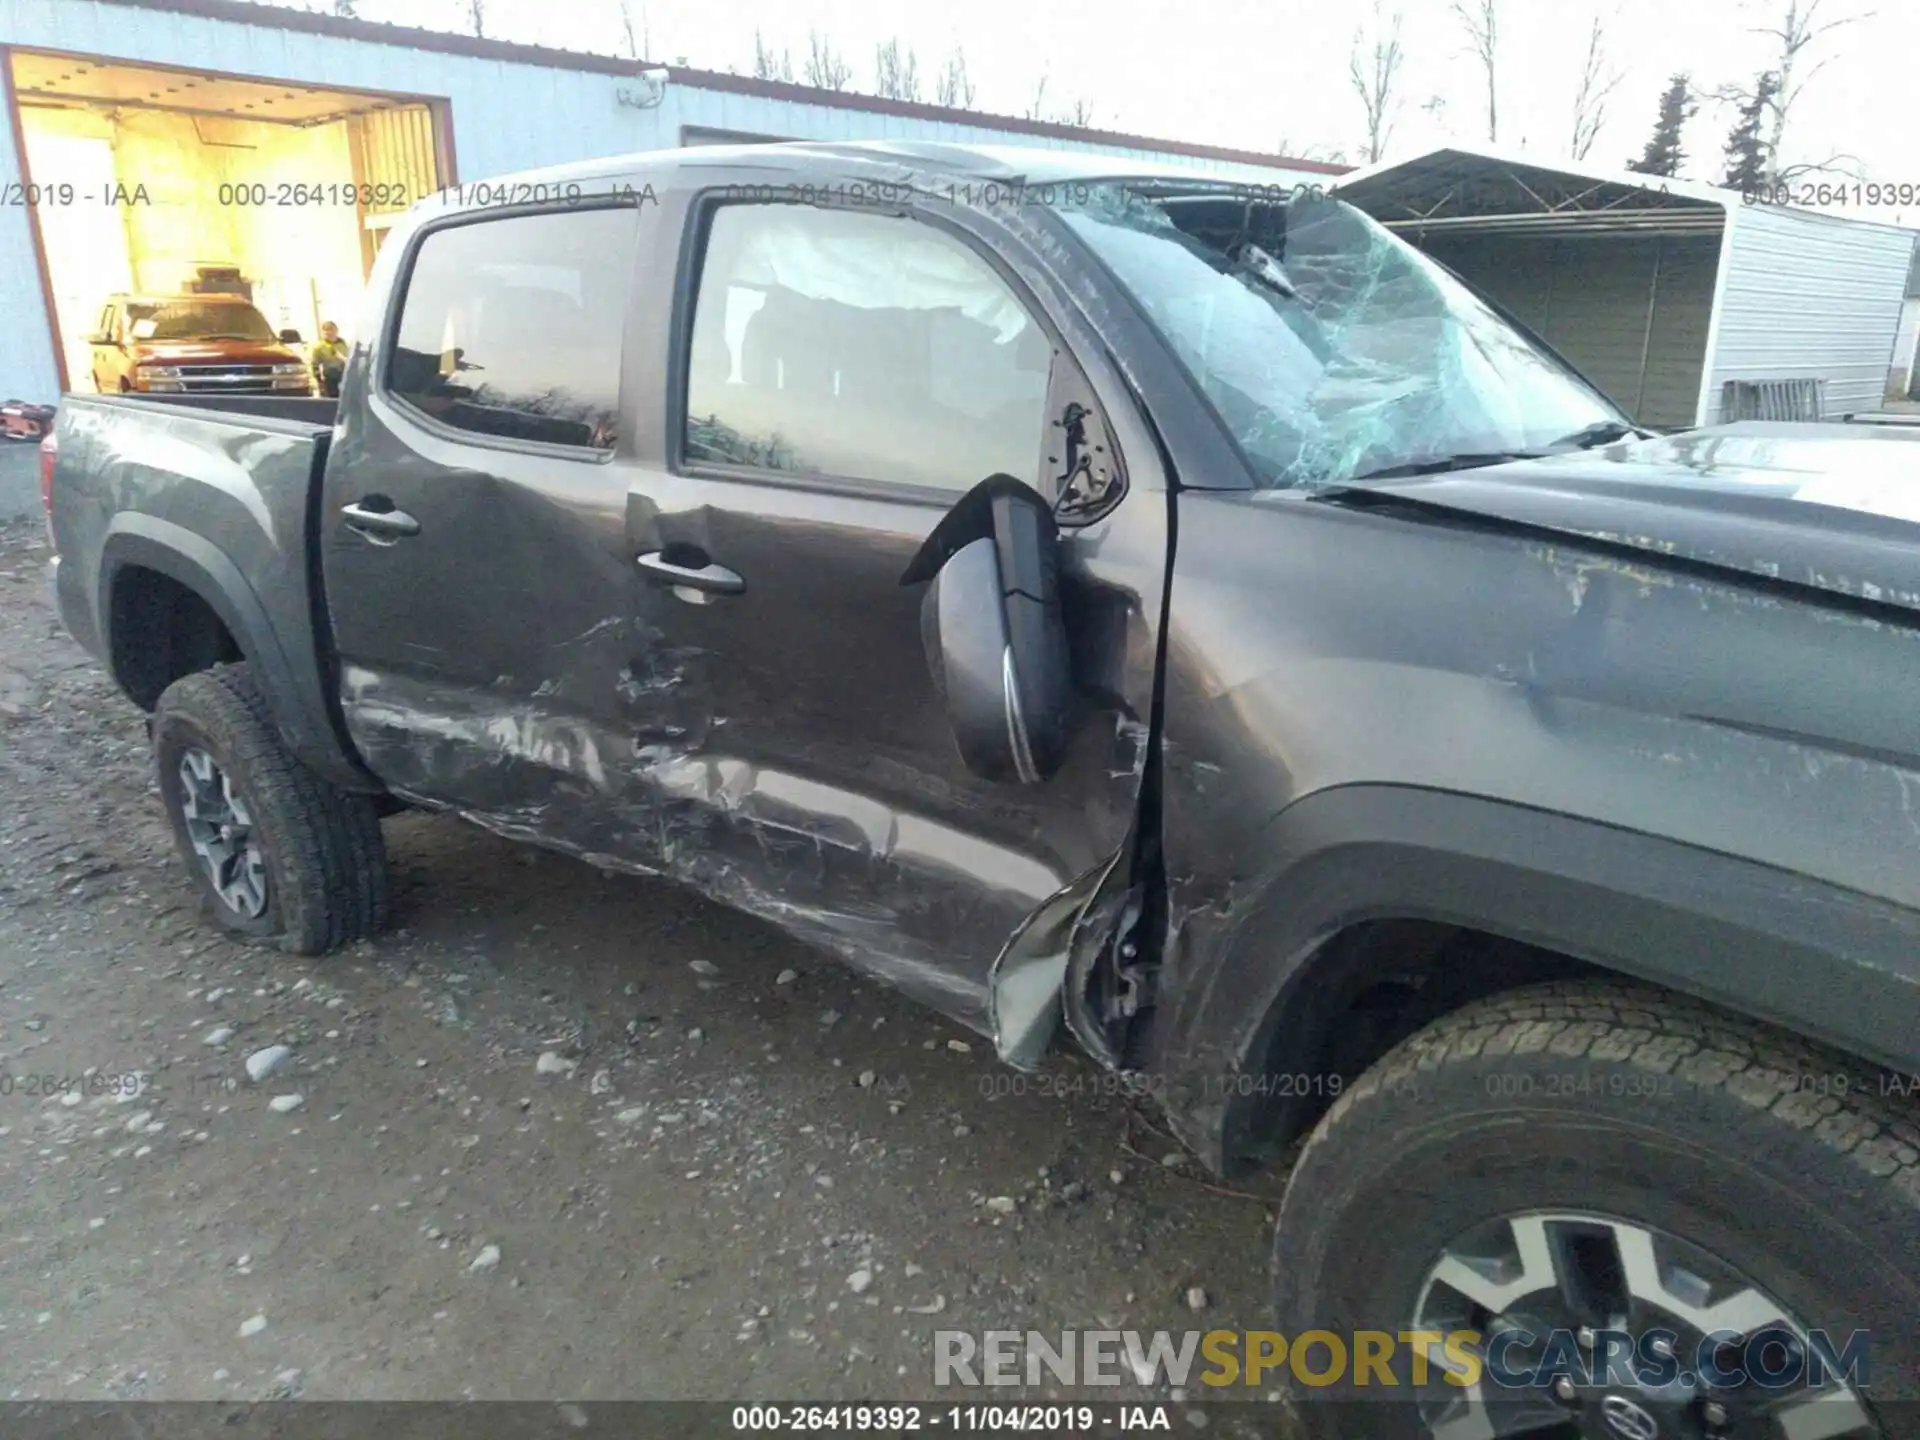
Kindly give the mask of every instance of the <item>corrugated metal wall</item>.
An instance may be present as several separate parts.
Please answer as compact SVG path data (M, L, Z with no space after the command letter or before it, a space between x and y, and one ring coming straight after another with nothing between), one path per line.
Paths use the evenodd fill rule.
M1433 238L1423 247L1529 326L1641 423L1658 427L1693 424L1712 307L1719 237L1546 237L1486 235Z
M1719 421L1722 385L1729 380L1754 381L1816 377L1825 379L1827 413L1872 409L1882 403L1915 239L1911 231L1768 207L1736 207L1708 395L1705 424Z
M815 139L908 139L1048 145L1122 157L1178 163L1258 183L1325 182L1325 175L1227 163L1116 146L1052 141L981 125L950 124L671 84L659 106L641 110L619 103L619 91L638 88L619 76L468 57L85 0L5 0L0 5L0 45L67 51L198 69L441 98L450 101L459 177L465 183L544 165L675 146L684 125ZM53 399L56 386L50 339L37 284L26 209L0 205L0 379L0 398ZM19 180L11 134L0 148L0 187Z
M0 400L18 398L44 403L54 400L58 390L58 374L32 238L32 211L22 204L0 204ZM20 183L18 160L19 143L11 107L0 107L8 113L0 113L0 199L12 200ZM10 82L3 87L10 94Z

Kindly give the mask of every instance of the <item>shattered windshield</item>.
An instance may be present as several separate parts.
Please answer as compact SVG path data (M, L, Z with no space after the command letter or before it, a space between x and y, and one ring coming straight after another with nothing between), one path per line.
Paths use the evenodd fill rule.
M1431 260L1346 203L1307 189L1283 200L1271 193L1107 183L1082 187L1060 212L1133 294L1232 432L1263 485L1317 487L1544 453L1619 437L1630 428L1615 407Z

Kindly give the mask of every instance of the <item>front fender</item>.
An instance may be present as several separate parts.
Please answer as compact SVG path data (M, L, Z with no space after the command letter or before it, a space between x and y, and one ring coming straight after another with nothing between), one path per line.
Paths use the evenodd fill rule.
M1209 1165L1225 1169L1228 1103L1237 1076L1259 1071L1269 1024L1338 981L1315 963L1332 937L1367 920L1409 919L1461 926L1548 949L1776 1023L1895 1070L1920 1073L1920 912L1736 857L1595 822L1481 798L1396 785L1355 784L1315 792L1286 807L1267 827L1265 861L1220 904L1172 916L1154 1044L1170 1123Z

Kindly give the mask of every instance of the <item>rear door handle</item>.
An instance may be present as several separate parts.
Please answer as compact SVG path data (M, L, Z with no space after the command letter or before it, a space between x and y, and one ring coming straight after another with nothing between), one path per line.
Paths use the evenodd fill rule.
M744 578L723 566L706 561L704 555L699 556L700 564L680 564L668 559L664 550L639 555L637 562L643 572L663 583L718 595L739 595L746 589Z
M387 501L385 509L369 508L367 504L357 502L344 505L341 510L346 526L371 537L390 539L417 536L421 526L412 516L391 506ZM374 501L380 497L367 497Z

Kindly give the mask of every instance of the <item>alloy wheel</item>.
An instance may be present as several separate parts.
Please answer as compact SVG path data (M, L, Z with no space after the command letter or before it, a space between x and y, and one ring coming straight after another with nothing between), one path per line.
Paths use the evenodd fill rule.
M208 751L196 746L185 749L180 756L181 808L189 840L215 894L234 913L246 919L258 919L268 908L267 860L256 836L250 811L227 774Z
M1458 1378L1422 1390L1420 1413L1435 1440L1574 1440L1863 1440L1883 1434L1851 1382L1858 1359L1855 1336L1812 1331L1736 1267L1685 1241L1637 1223L1603 1215L1562 1212L1510 1216L1481 1225L1449 1244L1428 1274L1415 1310L1412 1330L1478 1336L1448 1356L1442 1343L1427 1343L1428 1363Z

